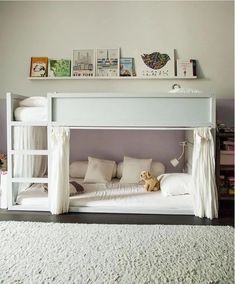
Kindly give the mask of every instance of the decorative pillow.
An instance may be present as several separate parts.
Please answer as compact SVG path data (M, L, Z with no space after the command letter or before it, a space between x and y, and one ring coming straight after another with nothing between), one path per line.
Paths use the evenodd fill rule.
M70 181L69 184L69 192L70 192L69 196L74 196L80 194L84 192L84 190L83 186L82 186L78 183L75 181ZM43 188L45 192L48 192L48 185L46 184L42 184Z
M88 161L75 161L70 164L69 173L70 171L70 177L79 178L85 178L86 173L88 166ZM115 162L112 175L112 178L116 177L117 167L116 162Z
M45 97L37 96L33 96L35 97L30 97L23 100L19 102L19 106L28 107L43 107L47 105L47 98Z
M160 175L165 173L165 166L160 162L152 161L150 171L151 174L156 177Z
M70 177L79 178L84 178L87 170L88 165L88 161L75 161L70 164L69 171Z
M151 166L152 160L153 159L137 159L125 156L124 159L123 166L123 170L122 177L120 181L120 183L138 183L140 180L140 173L143 171L149 171Z
M174 173L170 174L163 174L159 176L158 175L158 180L160 180L160 187L161 191L164 196L171 196L189 194L192 192L193 182L192 176L188 174L184 173Z
M78 183L75 181L71 181L69 182L70 192L70 196L74 196L80 194L84 192L84 190L83 186L82 186Z
M164 173L165 173L165 166L160 162L152 161L150 169L151 174L156 177ZM122 178L123 166L123 162L119 162L117 168L117 178L121 179Z
M123 166L123 162L119 162L117 166L117 178L121 179L122 178Z
M105 183L111 181L112 175L114 171L115 165L115 161L105 160L98 159L90 157L88 157L88 166L85 177L84 182L93 183Z

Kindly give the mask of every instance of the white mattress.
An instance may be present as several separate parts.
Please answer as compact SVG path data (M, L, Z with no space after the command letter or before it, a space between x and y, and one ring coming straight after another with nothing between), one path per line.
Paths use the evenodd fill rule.
M18 121L23 121L23 122L27 121L36 122L47 121L47 108L45 107L17 107L14 112L15 120Z
M72 179L83 185L85 192L79 195L70 197L70 211L77 212L104 212L127 213L138 213L161 214L189 214L193 215L193 201L191 195L183 195L166 197L162 195L161 191L155 192L145 192L142 185L120 185L117 181L119 180L114 180L109 184L83 184L82 179ZM33 187L20 193L17 198L17 203L23 205L27 206L31 205L39 207L42 206L49 205L47 192L45 192L43 188L38 187L38 188Z
M49 208L49 204L48 193L46 192L41 184L34 184L33 186L19 193L17 197L16 203L20 205L22 205L28 207L28 206L37 208L41 207L45 208Z

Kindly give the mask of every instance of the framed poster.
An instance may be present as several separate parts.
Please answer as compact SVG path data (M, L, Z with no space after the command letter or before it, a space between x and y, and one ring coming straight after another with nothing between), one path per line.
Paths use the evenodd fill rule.
M157 49L155 50L147 50L138 52L137 61L136 63L137 75L141 77L152 77L161 78L174 77L174 49L170 50L161 50Z
M30 77L47 77L48 59L48 57L31 57L30 73Z
M100 77L115 77L119 76L119 57L120 55L119 48L115 49L97 49L96 52L96 75Z
M78 50L74 50L73 53L72 75L72 76L77 77L91 77L95 76L95 61L94 50L92 49L82 49Z
M71 60L63 59L49 59L48 68L48 76L51 77L70 77L71 73Z
M177 76L180 77L184 78L196 76L196 69L195 71L196 64L195 60L190 60L192 59L185 60L177 59Z
M134 58L126 57L121 57L120 60L120 76L136 76L135 71L134 62Z

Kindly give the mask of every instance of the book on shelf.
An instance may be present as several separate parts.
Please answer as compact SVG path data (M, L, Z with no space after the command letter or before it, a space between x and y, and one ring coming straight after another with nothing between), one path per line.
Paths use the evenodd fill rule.
M225 145L225 147L224 147L226 151L234 151L234 145Z
M71 60L63 59L49 59L48 70L48 76L51 77L70 77L71 73Z
M187 60L177 59L176 64L177 72L177 76L180 77L192 77L197 75L196 72L196 60L191 59Z
M228 182L230 186L234 186L234 178L235 180L234 176L230 176L226 179L228 179Z
M136 76L136 74L134 64L134 58L123 57L121 58L120 59L120 76Z
M47 77L48 65L48 57L31 57L30 72L30 77Z

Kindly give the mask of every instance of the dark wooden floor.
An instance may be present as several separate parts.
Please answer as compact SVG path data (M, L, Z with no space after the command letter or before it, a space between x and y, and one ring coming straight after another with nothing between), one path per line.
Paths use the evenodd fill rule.
M110 224L154 224L197 225L227 225L234 226L234 204L226 204L221 206L220 215L218 219L208 220L210 219L204 218L202 219L194 216L176 215L155 215L125 214L119 214L77 213L71 213L59 215L52 215L48 212L22 212L16 211L0 210L0 221L11 221L9 220L19 221L49 222L68 223L87 223Z

